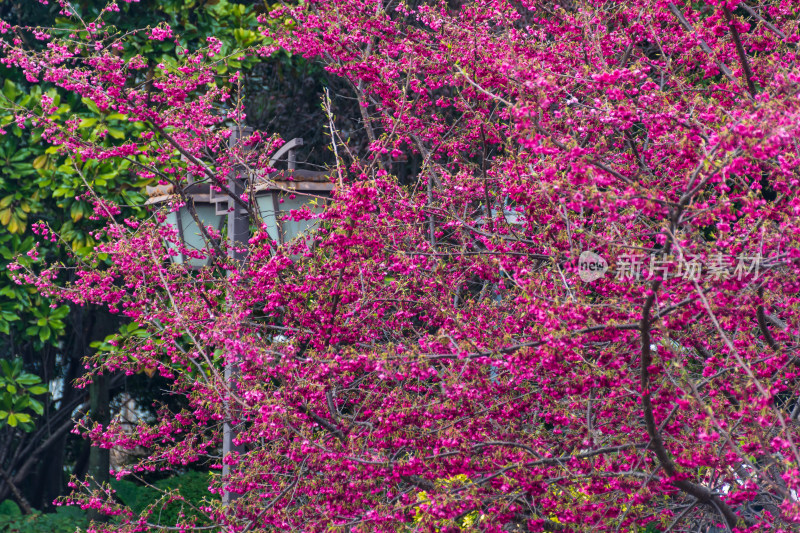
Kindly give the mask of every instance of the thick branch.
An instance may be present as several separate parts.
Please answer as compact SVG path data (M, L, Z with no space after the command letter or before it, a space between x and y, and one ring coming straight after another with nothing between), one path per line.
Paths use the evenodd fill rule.
M247 211L252 218L253 214L252 206L243 200L225 185L221 183L217 183L216 176L203 162L199 160L179 143L161 127L156 126L157 131L176 149L191 162L202 169L205 174L213 181L213 185L218 187L230 197L234 202Z
M298 411L306 415L323 428L339 440L342 444L346 444L347 440L344 434L340 429L330 422L326 420L308 408L308 407L304 405L298 407Z
M759 15L755 10L742 1L739 5L739 7L758 20L782 39L786 39L786 34L771 23Z
M687 31L694 34L695 32L693 27L678 8L672 2L668 3L668 7L673 14ZM719 69L727 78L735 83L735 78L729 68L724 64L722 62L715 59L715 63ZM702 39L698 38L697 39L698 44L702 50L713 58L714 56L713 50Z
M31 468L38 463L40 455L49 448L52 444L60 439L60 437L74 426L74 420L68 420L52 433L50 437L41 444L37 449L33 451L23 465L17 471L14 476L13 481L18 484L23 482L28 475ZM85 403L80 409L76 416L81 418L88 406Z
M27 500L5 470L0 467L0 476L8 486L19 504L23 513L27 515L32 513L32 508Z
M643 415L648 434L651 440L651 447L654 451L662 467L669 477L674 477L680 472L667 451L659 430L656 425L650 390L651 382L648 368L652 363L652 357L650 329L652 324L650 316L650 312L655 302L656 294L661 285L661 281L654 281L651 287L651 292L645 303L640 324L641 343L640 380L642 393ZM716 508L731 528L735 527L739 524L740 520L728 505L706 487L684 479L678 479L670 482L677 488L694 497L701 503Z
M733 17L731 12L726 5L723 4L723 12L729 27L732 39L735 45L742 67L744 76L751 96L755 96L756 90L754 83L752 80L753 74L750 66L737 29L734 23Z
M759 304L757 307L757 321L761 332L770 348L775 351L779 351L779 346L769 330L767 323L767 317L765 313L763 304ZM763 300L763 287L758 288L758 297Z

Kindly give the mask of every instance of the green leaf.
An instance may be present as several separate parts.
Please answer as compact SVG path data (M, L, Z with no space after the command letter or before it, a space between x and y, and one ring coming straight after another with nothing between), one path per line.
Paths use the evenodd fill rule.
M48 326L44 326L39 329L39 337L42 342L44 342L48 340L51 336L51 331L49 327Z
M43 414L44 408L43 404L37 400L30 398L29 402L30 406L30 407L36 414L41 415Z
M18 423L18 421L17 417L15 413L9 413L8 418L7 420L9 425L12 427L17 427Z
M15 84L10 80L6 78L2 91L3 95L10 100L14 101L19 92L17 89Z
M46 154L42 154L35 158L32 165L34 169L40 169L44 168L47 163L48 159L48 155Z
M18 421L22 423L26 423L31 422L31 416L25 413L16 413L15 416Z
M70 214L73 222L78 222L84 215L83 208L80 202L76 202L71 205L70 210Z
M93 112L99 115L101 112L95 103L89 99L84 97L81 100L82 103Z
M36 395L39 395L44 394L48 392L48 389L46 387L39 385L35 386L28 389L29 393Z
M4 311L0 311L0 315L4 320L11 321L15 321L19 319L18 315L10 311L2 310Z
M29 149L19 149L10 159L9 157L8 161L13 162L19 162L29 160L31 152Z
M30 397L26 395L26 396L17 397L13 403L13 411L17 412L21 411L25 409L29 406Z
M83 129L88 128L93 126L97 123L98 119L94 118L83 118L79 124L79 128Z
M114 128L107 128L108 134L112 137L116 139L124 139L125 137L125 132L122 130Z
M52 318L59 319L63 319L68 315L69 311L69 306L63 305L53 311L50 315Z
M4 410L0 410L0 420L4 420L9 414L8 411Z
M19 384L24 385L35 385L41 383L41 378L37 375L26 372L14 380Z

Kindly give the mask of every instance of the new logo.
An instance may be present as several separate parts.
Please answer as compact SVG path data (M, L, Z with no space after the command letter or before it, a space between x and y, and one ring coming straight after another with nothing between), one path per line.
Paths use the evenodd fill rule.
M592 282L602 277L608 271L608 263L604 258L590 251L583 251L579 257L578 270L579 277L585 282Z

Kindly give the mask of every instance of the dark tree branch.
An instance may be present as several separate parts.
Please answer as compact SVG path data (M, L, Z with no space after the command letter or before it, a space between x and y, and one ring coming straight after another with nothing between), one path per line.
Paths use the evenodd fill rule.
M643 415L648 434L651 440L651 447L667 475L673 478L680 473L665 447L660 430L656 427L654 412L650 390L651 385L650 376L648 368L652 363L651 336L650 331L652 324L650 315L661 281L654 281L651 287L651 292L644 305L640 327L641 342L640 381L642 393ZM698 502L714 508L720 512L729 527L738 527L741 520L725 502L718 496L705 487L685 479L677 479L670 482L680 490L696 498ZM667 249L671 248L668 243Z
M766 315L764 309L763 303L759 303L757 307L757 321L761 332L766 342L773 351L778 351L780 347L772 335L768 328ZM758 296L763 301L763 287L758 288Z
M344 434L340 429L311 410L306 405L302 405L297 408L299 412L307 416L339 440L342 444L346 444L347 440Z
M22 509L23 514L29 515L33 512L30 504L6 471L0 467L0 476L7 485Z
M695 32L693 27L678 8L670 1L667 6L680 23L689 33L694 34ZM719 60L714 59L717 66L724 75L730 80L735 83L735 78L729 68ZM713 58L714 54L713 51L704 40L697 38L698 46L707 54Z
M734 43L742 66L744 77L751 95L751 96L755 96L756 90L753 80L753 74L750 66L737 29L735 25L732 13L727 6L723 4L723 12L729 27L732 39Z
M786 39L787 35L771 23L762 17L752 8L744 2L739 3L739 7L758 20L782 39Z

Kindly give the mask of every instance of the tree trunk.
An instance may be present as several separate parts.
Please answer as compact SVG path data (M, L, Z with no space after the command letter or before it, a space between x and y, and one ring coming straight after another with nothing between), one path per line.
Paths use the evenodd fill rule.
M109 387L109 377L105 375L95 376L93 383L89 386L90 400L90 419L106 427L110 422ZM94 488L98 488L109 481L110 455L110 450L98 447L92 446L89 453L88 480ZM88 514L90 519L99 522L108 519L93 509L89 509Z
M0 467L0 475L8 486L18 503L23 513L27 515L32 513L32 508L27 500L5 470Z

